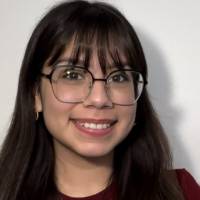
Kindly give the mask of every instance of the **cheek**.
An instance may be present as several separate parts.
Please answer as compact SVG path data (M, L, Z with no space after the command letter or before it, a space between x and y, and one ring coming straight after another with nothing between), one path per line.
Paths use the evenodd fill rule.
M75 105L69 104L67 104L59 102L55 97L50 86L49 88L47 84L43 89L42 87L42 99L43 115L45 124L50 133L54 134L60 131L62 127L66 126L66 125L68 122L70 114L70 112L74 106Z
M121 126L122 126L124 130L124 134L127 135L130 131L134 125L135 121L136 114L136 110L137 106L132 106L134 107L124 107L123 111L122 109L120 113Z
M135 121L136 113L137 105L130 107L126 107L122 110L124 111L121 111L121 115L123 119L130 123Z

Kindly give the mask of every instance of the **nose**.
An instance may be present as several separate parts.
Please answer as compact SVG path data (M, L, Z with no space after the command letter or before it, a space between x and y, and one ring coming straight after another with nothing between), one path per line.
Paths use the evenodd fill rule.
M94 107L99 109L106 108L112 108L113 104L107 93L106 86L104 81L95 81L93 84L89 94L83 103L85 107Z

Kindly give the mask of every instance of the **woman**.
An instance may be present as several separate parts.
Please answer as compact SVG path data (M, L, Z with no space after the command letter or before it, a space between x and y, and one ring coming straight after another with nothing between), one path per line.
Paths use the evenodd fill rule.
M164 133L149 100L146 88L147 80L147 68L146 63L141 45L133 28L120 12L111 6L104 3L89 3L85 1L73 1L60 4L48 12L35 29L28 44L22 65L15 108L11 124L1 152L0 163L0 200L80 199L85 200L95 199L144 200L169 200L194 199L192 195L199 195L199 187L190 175L184 170L172 170L170 153ZM190 187L188 192L184 182L182 177Z

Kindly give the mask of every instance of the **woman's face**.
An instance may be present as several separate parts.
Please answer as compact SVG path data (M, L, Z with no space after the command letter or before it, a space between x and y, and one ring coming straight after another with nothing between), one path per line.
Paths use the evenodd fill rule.
M47 129L53 138L55 150L57 151L61 150L68 151L78 154L85 157L95 157L104 156L112 153L114 148L127 136L134 123L136 111L136 105L132 106L121 106L113 104L106 93L104 82L100 81L96 81L94 84L90 94L84 102L75 104L69 103L63 103L57 100L54 96L50 82L47 78L42 78L40 92L36 96L36 111L42 112ZM93 56L90 62L89 70L90 70L95 78L104 78L100 65L96 56ZM50 66L44 66L43 73L48 74L52 71ZM66 59L70 57L70 51L67 49L61 59Z

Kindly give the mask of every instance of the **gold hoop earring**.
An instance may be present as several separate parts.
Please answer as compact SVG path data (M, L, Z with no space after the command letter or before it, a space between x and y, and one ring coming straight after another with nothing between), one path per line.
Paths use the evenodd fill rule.
M36 112L35 115L35 120L37 121L39 118L39 112Z

